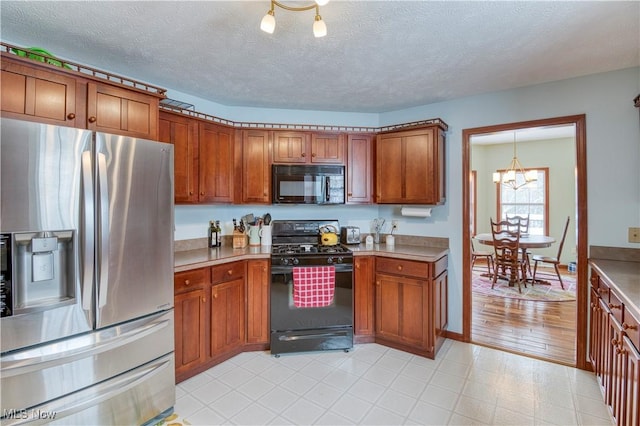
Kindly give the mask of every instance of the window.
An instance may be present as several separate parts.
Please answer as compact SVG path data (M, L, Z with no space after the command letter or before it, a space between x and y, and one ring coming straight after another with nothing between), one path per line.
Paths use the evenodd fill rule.
M507 214L511 216L516 215L525 216L529 215L529 234L536 235L548 235L549 230L548 219L549 214L548 197L548 168L537 169L537 180L530 183L515 190L501 184L497 184L497 215L501 220L506 219ZM518 184L524 182L524 176L520 173L516 173L516 180ZM534 169L525 169L525 172L529 170ZM505 171L500 171L501 174Z

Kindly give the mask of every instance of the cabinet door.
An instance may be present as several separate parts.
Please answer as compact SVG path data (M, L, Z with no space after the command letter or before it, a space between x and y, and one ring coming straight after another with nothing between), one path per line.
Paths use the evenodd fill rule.
M247 343L268 343L270 335L268 314L269 312L269 283L270 279L269 270L269 260L248 260L247 278Z
M244 130L242 138L242 175L243 179L242 192L242 203L250 203L269 204L271 201L270 193L271 171L271 163L269 135L269 131L251 130Z
M205 342L206 330L206 313L207 301L204 289L199 289L179 294L175 296L175 307L174 311L175 319L175 353L176 375L186 372L202 363L206 361L206 346Z
M199 202L220 202L233 203L234 155L234 144L233 129L209 123L199 123Z
M373 338L375 334L374 312L375 308L374 261L374 257L370 256L359 256L354 258L354 334L357 338L361 338L364 343L367 337Z
M244 344L245 338L245 304L244 279L240 278L234 280L211 286L211 313L210 328L211 332L210 339L210 356L214 357L239 346Z
M74 127L84 127L84 123L75 121L80 117L85 116L77 111L82 109L85 103L77 101L76 94L76 79L71 77L14 63L3 58L2 62L1 85L1 108L3 116L25 120L34 121L50 124Z
M608 368L609 376L607 381L605 381L605 395L608 399L608 405L611 407L612 413L618 424L621 424L623 401L623 386L624 384L623 377L625 373L624 368L624 360L622 354L623 335L621 327L610 312L609 314L609 363Z
M176 204L183 204L196 203L198 199L198 127L196 121L188 118L166 113L161 111L159 122L159 140L163 142L172 143L174 146L174 195Z
M307 151L308 139L308 134L300 132L276 131L274 132L273 155L273 161L277 163L308 163L310 155Z
M628 426L632 426L640 425L640 353L628 338L624 336L622 346L622 351L624 366L623 401L623 406L621 412L622 417L618 420L618 424L622 424Z
M386 135L379 135L376 142L376 203L401 203L404 201L403 196L404 174L403 165L403 140L401 136L390 134Z
M313 133L311 136L311 163L315 163L344 164L345 149L344 136L345 135L332 133Z
M371 203L373 190L373 174L372 135L349 135L347 143L347 192L346 203Z
M89 82L87 92L87 128L91 130L154 140L158 139L158 127L159 101L157 97L101 83Z
M402 277L390 276L383 274L376 274L376 335L419 349L431 349L433 344L428 331L428 286L425 281Z

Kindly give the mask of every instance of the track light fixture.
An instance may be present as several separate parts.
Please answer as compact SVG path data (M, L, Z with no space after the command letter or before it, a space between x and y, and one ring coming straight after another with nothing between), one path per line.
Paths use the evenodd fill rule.
M283 9L296 12L310 10L315 8L315 19L313 25L313 32L315 37L317 38L326 36L327 32L327 28L325 23L319 13L319 6L325 6L330 0L316 0L314 3L307 6L295 7L288 6L275 0L271 0L271 4L270 9L262 19L260 26L261 30L271 34L274 32L276 24L275 17L274 7L277 6Z

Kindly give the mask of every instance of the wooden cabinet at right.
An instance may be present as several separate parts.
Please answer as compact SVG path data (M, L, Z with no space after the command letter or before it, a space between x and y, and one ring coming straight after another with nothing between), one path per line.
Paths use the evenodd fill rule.
M617 425L632 426L638 426L640 422L640 340L639 321L623 303L619 294L592 268L591 275L591 298L589 358L603 393L603 397Z
M376 202L380 204L425 204L434 205L443 204L445 200L445 175L444 144L445 140L444 129L438 125L432 125L418 129L378 134L376 141Z
M375 338L376 342L434 359L444 340L444 335L447 325L447 255L434 262L422 262L383 257L376 257L375 290Z

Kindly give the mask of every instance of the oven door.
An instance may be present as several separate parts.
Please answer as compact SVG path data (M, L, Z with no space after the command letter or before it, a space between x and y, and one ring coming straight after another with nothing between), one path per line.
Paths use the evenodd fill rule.
M333 299L323 307L296 307L294 299L293 267L272 266L270 304L271 327L270 346L271 353L277 356L281 353L327 350L350 350L353 346L353 288L352 265L335 265L335 283Z
M287 266L271 266L271 304L271 331L278 331L312 329L332 327L353 326L353 269L351 264L340 264L335 266L335 289L333 301L326 306L320 307L296 307L293 298L293 267Z

